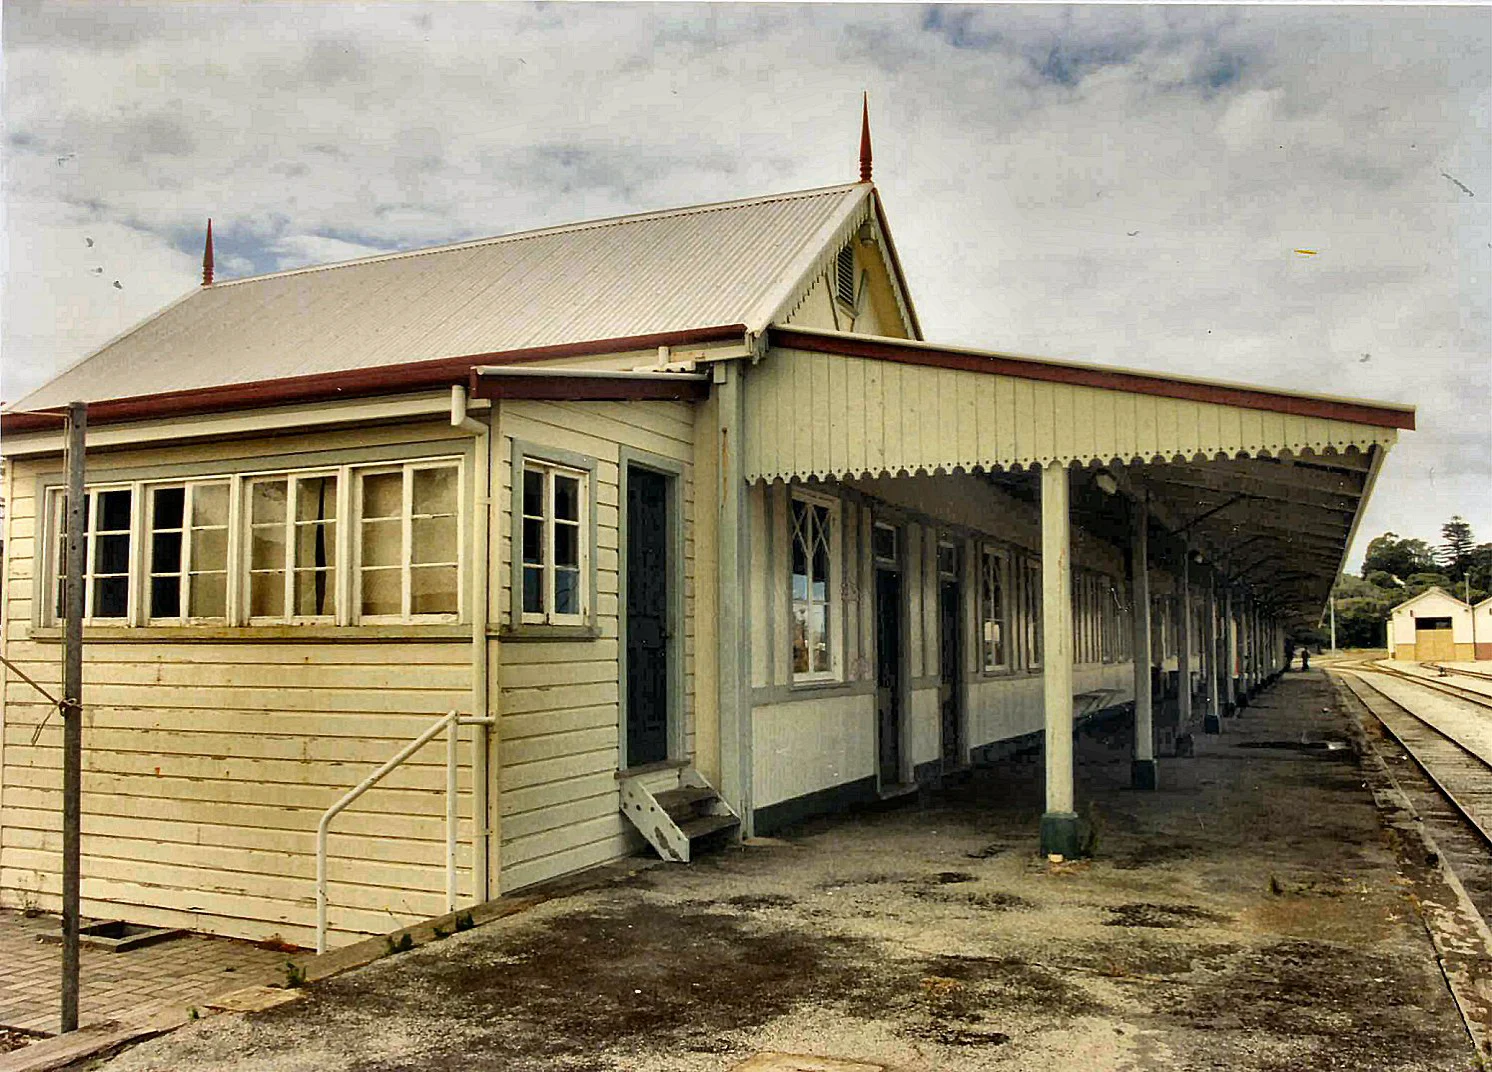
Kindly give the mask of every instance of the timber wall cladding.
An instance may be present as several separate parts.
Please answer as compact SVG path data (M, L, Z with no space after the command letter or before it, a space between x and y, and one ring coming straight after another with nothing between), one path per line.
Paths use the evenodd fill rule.
M492 536L499 559L497 602L501 624L512 622L512 441L596 458L596 624L600 635L595 639L503 641L501 648L498 748L501 801L501 887L506 892L634 852L644 845L620 815L616 773L619 756L619 666L618 662L620 449L624 446L685 463L680 490L684 532L683 710L685 755L694 754L695 555L693 470L694 410L690 404L668 402L564 403L504 402L494 460L494 494L503 514Z
M159 639L87 643L84 671L83 913L253 938L277 935L302 945L314 941L315 827L323 810L446 711L470 704L469 642L465 639L360 641L295 639L289 626L262 643ZM445 756L443 741L435 741L335 820L329 844L329 919L334 939L377 933L445 910ZM6 680L0 789L0 895L6 903L58 908L60 891L60 724L34 690L11 675ZM202 466L259 455L266 468L324 461L327 450L408 444L418 454L447 432L440 425L301 436L285 440L104 455L90 462L92 479L148 465ZM6 589L6 653L49 690L60 688L60 643L29 639L36 565L34 477L54 463L17 463ZM460 890L469 893L470 747L463 741L460 763ZM451 438L439 449L458 454L466 441Z
M898 524L904 542L901 573L906 603L906 676L914 682L935 674L939 665L936 552L939 539L951 536L963 549L966 747L975 748L1041 729L1044 722L1041 673L1021 670L987 675L981 671L977 644L975 555L986 539L1031 555L1040 544L1039 510L968 474L845 480L846 495L832 482L814 486L818 493L839 496L844 577L858 583L844 586L840 617L845 685L869 689L874 676L874 558L870 551L871 526L877 519ZM763 807L875 775L876 731L875 695L839 695L812 688L794 694L791 670L789 583L790 568L789 486L779 481L751 484L751 682L755 691L753 772L756 807ZM904 717L908 755L914 766L941 757L941 721L937 687L924 683L910 688ZM1074 692L1108 691L1110 706L1133 699L1131 660L1075 665ZM1117 548L1081 530L1073 532L1073 565L1123 578L1126 560Z

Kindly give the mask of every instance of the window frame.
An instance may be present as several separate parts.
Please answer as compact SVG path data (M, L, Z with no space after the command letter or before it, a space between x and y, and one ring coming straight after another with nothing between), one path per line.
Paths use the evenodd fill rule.
M143 482L141 486L143 519L140 573L141 618L147 626L180 627L196 625L221 626L233 623L235 606L234 533L234 479L230 476L209 476L200 478ZM189 615L192 579L192 508L196 487L222 484L227 494L227 513L223 526L201 526L203 530L221 528L225 534L224 581L224 615L195 616ZM153 614L153 580L158 575L154 569L155 492L178 487L183 489L182 547L179 567L176 572L180 585L178 598L182 613L175 616L157 616Z
M347 547L347 495L358 466L348 465L248 474L242 478L240 536L243 551L237 574L242 622L249 627L285 625L351 625L346 601ZM322 567L302 567L296 561L296 527L302 523L295 517L301 480L333 478L337 481L333 515L329 519L314 519L310 524L324 524L329 520L334 525L332 562L328 568L333 591L334 608L332 614L300 615L294 613L295 577L297 570L318 570ZM282 522L286 544L281 567L266 572L283 572L282 611L280 615L252 615L253 489L256 484L282 481L286 484L285 516Z
M598 504L599 466L596 458L576 452L515 438L512 443L509 477L511 500L509 523L508 585L508 633L515 636L557 637L597 635L598 574ZM581 612L575 615L527 612L523 608L523 472L529 463L569 472L582 478L579 496L579 575ZM552 583L548 579L552 563L546 562L546 590L552 592Z
M464 597L466 590L467 568L466 498L460 458L452 457L369 464L350 467L349 479L352 483L348 490L352 503L348 524L349 553L346 613L355 624L380 625L457 623L465 619ZM454 469L456 486L455 520L456 536L456 605L454 611L419 613L413 612L413 578L416 565L413 560L413 523L417 516L413 509L414 474L418 471ZM400 533L400 563L394 567L378 567L399 570L401 611L397 614L364 614L362 608L364 568L363 526L366 521L363 490L366 477L401 473L401 503L398 518ZM420 563L425 566L448 566L452 563Z
M843 514L841 501L838 497L794 486L790 492L786 517L785 545L788 551L786 558L788 665L792 687L811 687L843 682L843 649L844 631L842 617L844 604L842 588L843 570ZM792 665L792 634L796 608L801 601L794 598L792 585L793 571L792 553L795 538L792 519L794 501L827 509L829 517L829 532L825 544L828 554L828 576L825 580L824 612L826 644L829 657L829 669L798 672ZM809 560L809 597L806 604L811 608L814 602L811 596L813 578L810 553Z
M140 488L137 482L115 480L85 486L86 517L85 522L86 551L83 571L84 593L83 624L88 625L134 625L140 604L136 565L141 552ZM128 562L126 574L126 610L123 616L98 617L94 615L94 583L96 579L97 523L100 496L105 492L126 491L131 493ZM44 500L47 520L46 533L51 545L44 560L47 566L45 598L38 601L43 609L41 623L60 627L65 616L58 609L63 597L60 587L63 579L66 541L64 507L68 491L64 484L47 487ZM122 530L108 530L115 534Z
M1005 547L987 542L980 544L978 583L980 664L982 673L989 675L1009 673L1013 668L1014 656L1012 631L1010 627L1010 573L1011 551ZM985 630L992 621L1000 627L1000 661L993 663L989 659ZM997 615L992 619L988 589L989 569L992 562L998 567L999 577Z
M1022 653L1024 668L1028 671L1041 671L1043 664L1043 631L1042 608L1043 603L1042 564L1040 557L1030 554L1021 556L1022 587L1023 647Z

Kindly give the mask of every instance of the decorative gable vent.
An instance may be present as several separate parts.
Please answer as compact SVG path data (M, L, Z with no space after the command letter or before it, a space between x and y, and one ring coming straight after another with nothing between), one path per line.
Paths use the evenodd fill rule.
M848 245L838 253L836 266L835 293L838 300L852 308L855 304L855 280L853 247Z

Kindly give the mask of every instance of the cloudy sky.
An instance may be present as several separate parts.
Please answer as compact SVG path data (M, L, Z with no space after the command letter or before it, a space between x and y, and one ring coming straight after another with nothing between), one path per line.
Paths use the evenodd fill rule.
M6 0L0 20L4 63L5 267L0 395L12 400L197 283L205 217L214 216L220 279L615 214L851 181L856 177L860 90L871 93L878 182L927 335L939 341L1418 404L1420 427L1393 452L1353 555L1384 528L1433 539L1450 513L1466 514L1482 541L1492 540L1492 26L1487 8L1036 6L329 4L34 4Z

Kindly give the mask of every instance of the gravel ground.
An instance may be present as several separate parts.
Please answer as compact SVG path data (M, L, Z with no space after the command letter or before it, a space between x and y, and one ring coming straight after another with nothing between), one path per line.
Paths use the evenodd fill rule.
M1199 737L1197 758L1163 761L1161 792L1127 790L1130 744L1123 726L1096 727L1079 738L1082 805L1099 830L1096 859L1052 865L1035 853L1042 780L1039 754L1014 758L902 809L807 823L772 843L729 850L686 867L658 868L312 986L302 1001L257 1014L218 1016L135 1048L104 1066L112 1072L243 1070L375 1072L418 1069L718 1072L765 1050L839 1057L907 1070L1060 1069L1468 1070L1476 1061L1351 750L1297 748L1302 739L1347 738L1346 724L1319 672L1293 674L1217 737Z

